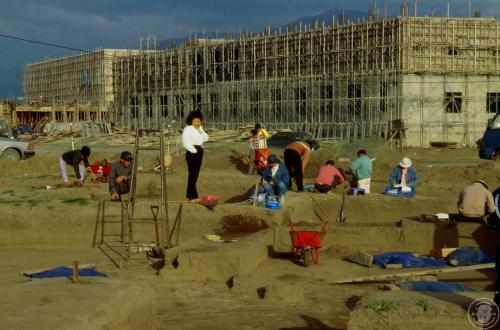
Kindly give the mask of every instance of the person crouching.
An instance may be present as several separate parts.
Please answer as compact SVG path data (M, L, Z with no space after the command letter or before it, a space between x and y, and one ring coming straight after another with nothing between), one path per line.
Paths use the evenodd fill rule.
M276 155L273 154L269 156L268 161L269 166L262 172L262 179L263 187L266 193L271 196L276 195L280 203L283 204L284 202L285 195L288 190L290 177L287 168L281 163L279 159Z
M109 191L111 195L111 201L121 201L121 195L129 193L130 189L130 183L132 171L131 163L133 159L131 152L125 151L121 153L120 160L116 162L111 165L111 169L109 177Z
M328 160L325 165L320 168L319 173L315 181L315 186L316 190L322 193L327 193L338 185L344 183L345 179L338 169L334 166L335 162L332 160Z

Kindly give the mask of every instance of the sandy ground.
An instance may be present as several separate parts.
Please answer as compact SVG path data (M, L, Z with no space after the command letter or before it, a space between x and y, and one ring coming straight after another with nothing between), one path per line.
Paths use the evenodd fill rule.
M458 245L480 246L492 252L498 247L498 232L479 224L439 225L415 221L420 215L456 211L456 199L461 189L473 179L484 178L495 188L500 185L500 164L478 159L476 150L410 149L403 153L413 160L420 181L415 198L407 199L381 195L392 167L402 158L401 152L386 147L376 139L347 144L324 143L313 155L306 172L307 181L311 182L318 168L328 159L336 159L338 166L346 168L358 148L365 148L375 160L371 194L366 196L347 196L345 207L346 223L335 223L342 200L341 194L330 195L288 192L283 210L276 211L245 204L246 194L257 178L246 175L247 143L223 142L208 144L198 185L199 194L217 194L222 202L212 212L200 205L184 205L177 246L168 251L165 267L157 272L143 253L137 253L119 269L100 249L91 247L96 225L98 202L109 199L106 184L88 184L82 188L45 189L59 183L58 156L70 146L69 140L37 145L37 156L20 162L0 160L0 209L0 329L114 328L201 329L225 328L232 329L332 329L471 328L466 315L467 305L476 297L492 297L494 272L482 271L441 275L439 279L465 284L477 290L473 295L454 294L442 295L400 291L380 291L380 283L331 285L336 280L399 271L364 267L345 261L344 257L360 249L370 252L409 251L426 255L433 248ZM331 221L320 251L320 263L307 268L292 262L287 256L291 246L287 223L289 218L300 228L317 230L321 227L320 218ZM29 280L20 275L23 271L69 264L75 259L82 264L91 263L108 276L104 278L85 278L79 286L66 279ZM174 156L173 171L167 178L169 200L184 200L187 172L183 153ZM91 144L91 160L116 159L122 150L132 150L132 146L112 147ZM136 241L151 242L154 238L153 225L145 225L137 229ZM154 192L159 187L155 177L141 177L139 191ZM215 233L238 241L225 244L206 241L202 235ZM150 153L141 157L138 164L146 169L154 167L156 158ZM381 301L391 301L390 308L381 314L371 308ZM107 214L120 214L120 203L106 203ZM180 205L174 203L169 206L169 217L173 222ZM328 218L315 205L313 198L327 212ZM108 251L112 260L117 261L116 254ZM107 229L116 233L116 226ZM283 150L275 150L280 157Z

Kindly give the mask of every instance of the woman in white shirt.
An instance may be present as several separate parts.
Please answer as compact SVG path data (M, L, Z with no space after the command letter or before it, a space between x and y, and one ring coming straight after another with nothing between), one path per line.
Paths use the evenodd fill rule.
M186 150L186 159L188 167L188 180L186 196L189 200L198 200L198 195L196 185L202 163L203 155L203 150L202 146L204 142L208 141L209 138L207 134L203 129L201 125L202 121L202 113L199 111L191 111L186 120L187 126L184 128L182 136L183 145Z

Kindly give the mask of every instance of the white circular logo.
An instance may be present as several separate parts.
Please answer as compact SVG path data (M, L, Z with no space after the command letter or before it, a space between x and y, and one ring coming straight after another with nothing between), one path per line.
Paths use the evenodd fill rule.
M470 323L475 327L479 329L490 329L495 326L498 322L500 317L499 308L491 299L485 298L480 298L475 300L469 305L468 312L468 318Z

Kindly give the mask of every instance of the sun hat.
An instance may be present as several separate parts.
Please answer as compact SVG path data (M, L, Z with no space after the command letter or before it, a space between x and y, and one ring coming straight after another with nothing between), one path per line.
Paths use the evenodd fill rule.
M408 168L412 166L412 161L407 157L403 157L399 164L400 167L404 168Z
M268 161L269 164L273 164L280 163L280 161L278 157L275 155L273 154L269 156Z

